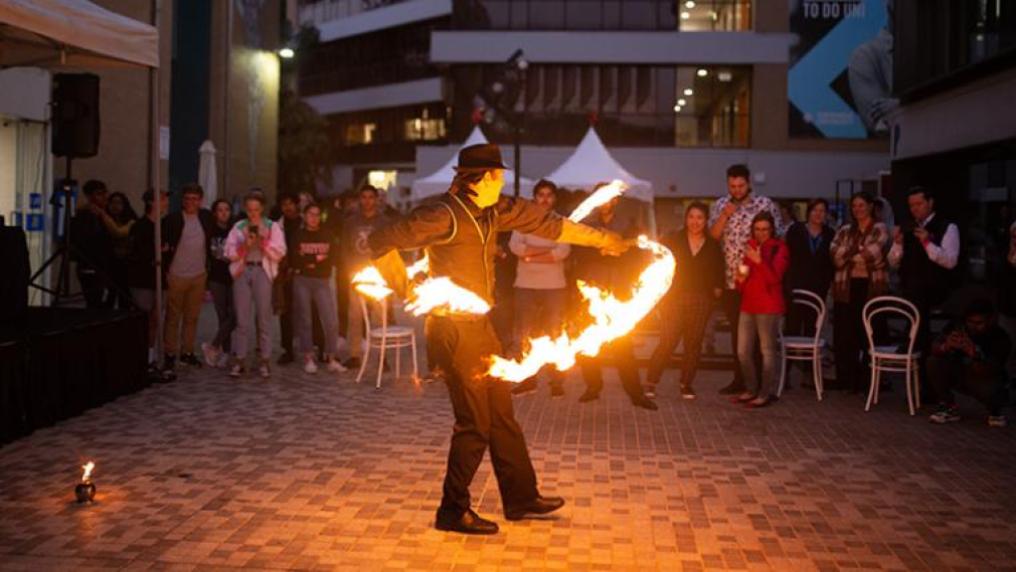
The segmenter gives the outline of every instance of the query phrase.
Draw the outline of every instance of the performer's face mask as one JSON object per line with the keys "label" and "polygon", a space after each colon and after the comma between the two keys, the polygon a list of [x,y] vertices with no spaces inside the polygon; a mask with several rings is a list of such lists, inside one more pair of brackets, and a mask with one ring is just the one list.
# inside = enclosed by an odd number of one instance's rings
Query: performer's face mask
{"label": "performer's face mask", "polygon": [[495,169],[486,172],[483,178],[477,183],[470,187],[476,194],[469,196],[477,206],[481,208],[486,208],[495,204],[499,200],[504,181],[503,170],[499,169]]}

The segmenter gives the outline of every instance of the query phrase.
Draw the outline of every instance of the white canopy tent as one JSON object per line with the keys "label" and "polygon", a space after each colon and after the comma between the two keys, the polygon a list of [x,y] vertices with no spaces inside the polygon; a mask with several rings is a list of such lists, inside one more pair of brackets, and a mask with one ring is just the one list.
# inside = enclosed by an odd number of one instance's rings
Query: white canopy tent
{"label": "white canopy tent", "polygon": [[545,177],[560,187],[576,190],[590,191],[596,184],[618,179],[628,184],[629,189],[624,196],[652,204],[654,195],[651,183],[633,175],[617,162],[602,143],[594,128],[590,127],[575,151],[556,169]]}
{"label": "white canopy tent", "polygon": [[209,208],[218,199],[217,187],[217,174],[216,159],[217,151],[212,140],[205,140],[199,148],[199,158],[198,183],[202,188],[204,192],[204,207]]}
{"label": "white canopy tent", "polygon": [[[457,164],[457,151],[440,169],[425,177],[417,179],[413,182],[411,195],[413,203],[418,203],[424,199],[441,194],[447,191],[455,175],[454,168]],[[471,145],[489,143],[478,124],[470,134],[460,148],[464,148]],[[505,184],[501,193],[511,195],[514,191],[514,170],[506,170],[504,176]],[[521,176],[520,185],[520,194],[525,197],[531,196],[534,183],[529,179]]]}
{"label": "white canopy tent", "polygon": [[[159,38],[158,27],[137,21],[105,9],[86,0],[0,0],[0,67],[25,66],[76,70],[100,67],[134,67],[150,70],[152,158],[153,164],[159,166]],[[157,278],[161,272],[160,225],[155,225],[156,287],[156,307],[161,307],[161,281]],[[160,168],[154,168],[151,184],[157,197],[160,193]],[[161,217],[159,200],[153,203],[156,219]],[[161,332],[162,316],[157,312]]]}
{"label": "white canopy tent", "polygon": [[4,67],[29,66],[108,67],[112,65],[139,66],[156,69],[159,63],[158,32],[155,27],[112,12],[85,0],[0,0],[0,62]]}

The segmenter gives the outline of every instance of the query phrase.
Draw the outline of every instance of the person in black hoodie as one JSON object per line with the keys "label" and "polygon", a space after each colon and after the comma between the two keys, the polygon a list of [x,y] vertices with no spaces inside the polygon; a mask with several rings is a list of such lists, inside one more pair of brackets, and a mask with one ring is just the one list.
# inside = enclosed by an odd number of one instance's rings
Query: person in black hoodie
{"label": "person in black hoodie", "polygon": [[655,397],[655,389],[678,343],[684,339],[684,352],[680,390],[683,399],[695,399],[696,395],[692,386],[698,366],[704,332],[714,305],[722,293],[724,282],[724,258],[719,242],[707,233],[708,208],[704,203],[696,202],[686,207],[684,228],[665,237],[661,242],[673,252],[678,270],[671,287],[661,304],[661,339],[651,358],[647,378],[646,396]]}
{"label": "person in black hoodie", "polygon": [[225,367],[231,348],[231,337],[236,321],[232,292],[232,277],[229,270],[230,260],[224,255],[224,246],[233,223],[232,209],[230,203],[224,199],[218,199],[213,203],[211,208],[215,221],[215,225],[212,231],[207,289],[211,294],[218,322],[218,328],[214,339],[201,345],[206,365],[212,367]]}
{"label": "person in black hoodie", "polygon": [[338,248],[334,235],[321,227],[322,214],[319,205],[311,204],[304,208],[303,225],[295,234],[292,243],[294,249],[289,252],[290,266],[293,273],[293,317],[300,342],[300,349],[304,356],[304,371],[312,374],[317,372],[318,368],[314,358],[313,327],[316,309],[323,326],[323,360],[329,372],[342,372],[347,370],[337,359],[338,349],[338,321],[331,286],[332,275],[335,265]]}
{"label": "person in black hoodie", "polygon": [[[159,375],[154,346],[156,341],[158,312],[162,309],[157,309],[155,303],[156,278],[155,255],[155,214],[153,209],[154,193],[151,189],[143,193],[144,215],[135,222],[129,230],[128,239],[130,245],[127,272],[127,282],[134,305],[147,314],[148,320],[148,340],[150,369],[149,374]],[[160,213],[164,213],[169,209],[168,193],[164,191],[161,193]]]}
{"label": "person in black hoodie", "polygon": [[88,180],[82,190],[87,202],[80,204],[70,224],[70,238],[75,247],[76,273],[88,308],[103,308],[107,288],[111,286],[108,282],[108,275],[113,257],[113,243],[112,238],[102,220],[106,208],[108,193],[105,183],[98,180]]}

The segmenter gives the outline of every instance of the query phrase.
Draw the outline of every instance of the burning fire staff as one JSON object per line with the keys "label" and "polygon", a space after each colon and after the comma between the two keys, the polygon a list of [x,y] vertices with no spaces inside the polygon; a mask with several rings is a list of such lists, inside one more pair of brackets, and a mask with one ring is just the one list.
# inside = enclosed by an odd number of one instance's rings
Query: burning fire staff
{"label": "burning fire staff", "polygon": [[[476,514],[470,507],[469,486],[488,446],[501,496],[505,516],[509,521],[552,512],[565,505],[563,498],[542,496],[537,489],[537,481],[520,425],[515,420],[510,390],[513,384],[486,376],[486,358],[500,353],[502,349],[487,315],[434,312],[426,320],[427,344],[438,366],[445,372],[455,420],[441,502],[435,522],[436,529],[469,534],[495,534],[499,525]],[[497,145],[483,144],[466,147],[459,152],[456,175],[448,192],[438,200],[415,209],[406,219],[371,233],[369,240],[376,266],[397,291],[405,281],[405,269],[391,252],[426,247],[431,276],[444,276],[493,304],[496,233],[514,230],[552,240],[601,248],[605,253],[620,254],[630,246],[619,235],[568,221],[527,201],[501,198],[504,167]]]}

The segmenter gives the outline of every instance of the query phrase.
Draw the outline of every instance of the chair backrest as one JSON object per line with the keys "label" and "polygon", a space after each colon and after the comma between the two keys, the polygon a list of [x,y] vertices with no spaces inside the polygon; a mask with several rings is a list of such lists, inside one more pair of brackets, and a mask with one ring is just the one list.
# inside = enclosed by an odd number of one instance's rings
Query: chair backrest
{"label": "chair backrest", "polygon": [[824,300],[816,294],[808,290],[802,289],[795,289],[791,291],[792,299],[791,303],[804,306],[809,308],[815,312],[814,336],[813,341],[817,344],[820,337],[826,316],[826,305]]}
{"label": "chair backrest", "polygon": [[866,303],[862,312],[863,321],[869,344],[870,351],[874,351],[875,345],[873,324],[874,318],[880,314],[903,316],[909,323],[907,355],[912,354],[921,318],[917,308],[910,302],[900,297],[887,295],[873,298]]}
{"label": "chair backrest", "polygon": [[[367,297],[357,292],[355,294],[359,297],[365,326],[365,331],[369,337],[371,331],[370,314],[370,308]],[[370,300],[370,302],[380,306],[381,322],[382,331],[387,328],[387,300]]]}

